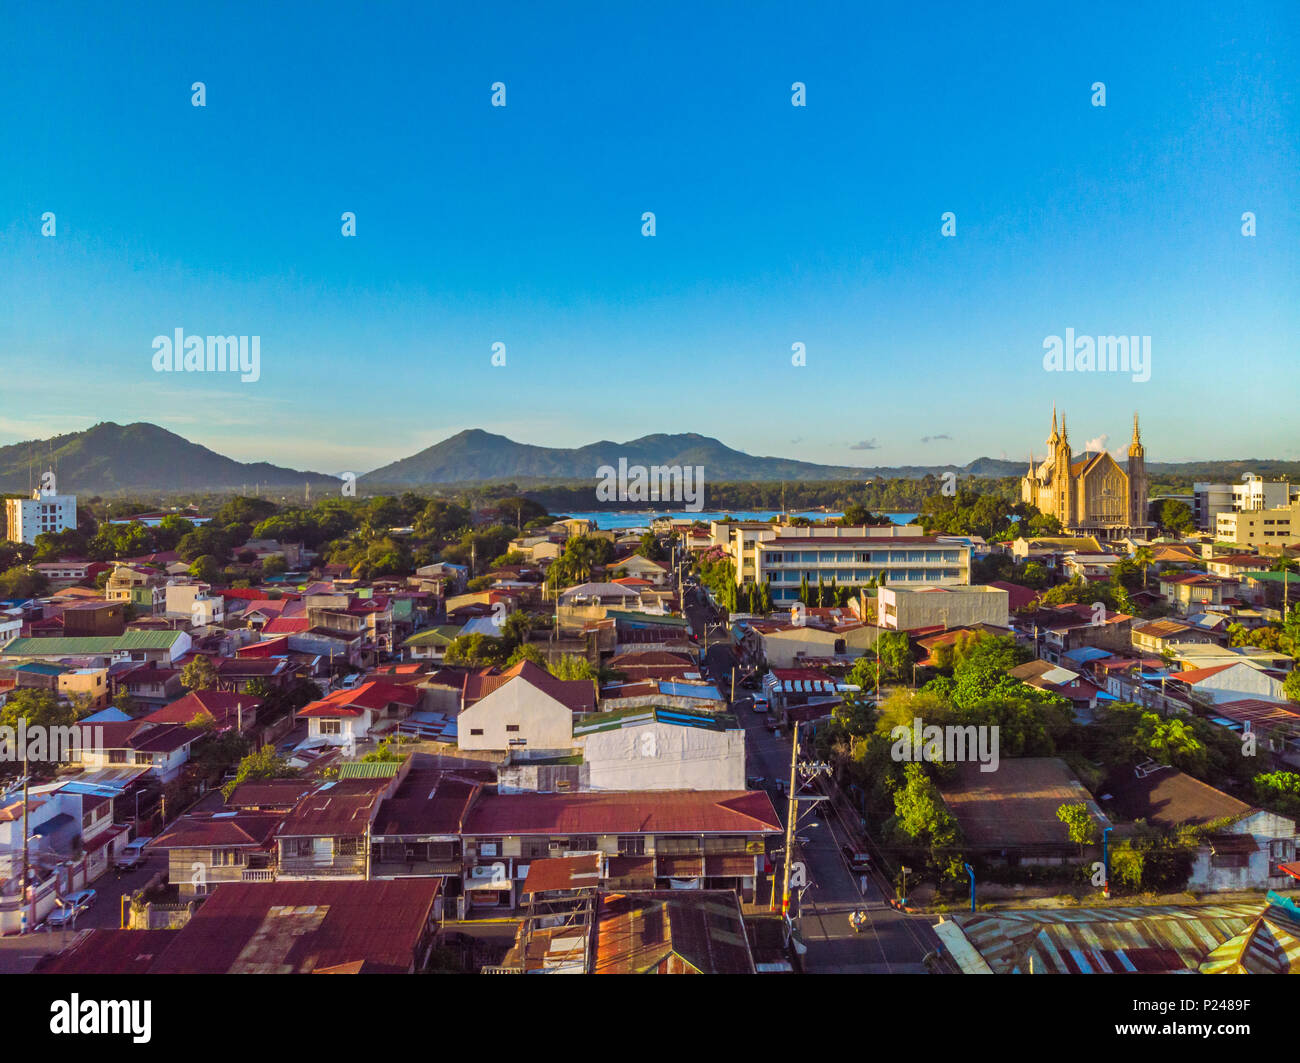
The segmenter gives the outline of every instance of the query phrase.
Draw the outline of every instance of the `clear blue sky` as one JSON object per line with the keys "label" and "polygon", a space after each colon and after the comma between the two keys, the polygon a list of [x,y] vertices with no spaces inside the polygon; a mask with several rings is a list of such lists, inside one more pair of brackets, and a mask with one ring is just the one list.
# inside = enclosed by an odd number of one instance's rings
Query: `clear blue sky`
{"label": "clear blue sky", "polygon": [[[367,470],[471,426],[550,446],[676,431],[700,431],[746,451],[837,464],[933,463],[1041,452],[1053,400],[1067,410],[1075,449],[1104,434],[1119,447],[1139,409],[1150,460],[1300,456],[1296,409],[1300,328],[1300,8],[1294,3],[1043,4],[847,4],[445,4],[129,5],[127,16],[96,4],[7,6],[0,55],[0,443],[113,421],[152,420],[228,455],[326,471]],[[261,336],[262,378],[255,384],[151,370],[152,337],[175,330]],[[1152,336],[1152,378],[1045,373],[1042,341],[1063,332]],[[339,215],[355,210],[359,235],[344,239]],[[790,106],[792,82],[807,83],[807,108]],[[207,108],[190,106],[193,81],[207,83]],[[507,107],[490,107],[492,82],[507,84]],[[957,237],[940,236],[942,212],[956,212]],[[490,366],[492,342],[507,344],[507,366]],[[1092,82],[1106,83],[1107,107],[1091,107]],[[642,211],[657,214],[657,236],[641,236]],[[56,212],[57,236],[40,235],[42,212]],[[1258,236],[1241,236],[1242,212],[1256,213]],[[793,342],[806,344],[807,366],[790,365]]]}

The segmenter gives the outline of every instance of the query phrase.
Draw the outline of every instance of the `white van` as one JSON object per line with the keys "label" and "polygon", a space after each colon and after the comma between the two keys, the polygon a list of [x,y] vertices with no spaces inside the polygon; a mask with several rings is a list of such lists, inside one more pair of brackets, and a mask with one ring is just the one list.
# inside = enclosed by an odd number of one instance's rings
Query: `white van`
{"label": "white van", "polygon": [[152,838],[147,836],[137,838],[126,845],[119,853],[115,866],[117,870],[130,870],[138,867],[144,863],[146,859],[145,848]]}

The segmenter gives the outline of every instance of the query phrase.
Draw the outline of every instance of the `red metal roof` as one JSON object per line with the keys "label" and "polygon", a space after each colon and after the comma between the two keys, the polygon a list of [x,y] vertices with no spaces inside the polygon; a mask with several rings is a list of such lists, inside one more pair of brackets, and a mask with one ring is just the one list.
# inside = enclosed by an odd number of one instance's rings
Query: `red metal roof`
{"label": "red metal roof", "polygon": [[236,724],[242,711],[245,723],[252,719],[252,715],[262,703],[261,699],[252,695],[210,690],[197,690],[142,718],[147,723],[187,724],[206,714],[219,728]]}
{"label": "red metal roof", "polygon": [[384,881],[318,881],[220,884],[150,967],[150,974],[300,973],[356,965],[369,972],[406,973],[417,959],[416,950],[427,929],[441,881],[438,877]]}
{"label": "red metal roof", "polygon": [[647,792],[494,795],[482,797],[466,818],[465,835],[487,836],[532,834],[671,833],[779,833],[782,827],[768,794],[762,791],[659,791]]}

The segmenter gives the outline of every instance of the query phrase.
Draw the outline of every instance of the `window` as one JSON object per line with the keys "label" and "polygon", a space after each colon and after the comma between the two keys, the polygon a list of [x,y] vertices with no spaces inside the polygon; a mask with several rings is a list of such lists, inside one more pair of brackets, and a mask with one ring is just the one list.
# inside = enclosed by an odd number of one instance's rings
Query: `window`
{"label": "window", "polygon": [[293,855],[300,857],[310,857],[313,853],[313,840],[310,838],[298,838],[291,841]]}
{"label": "window", "polygon": [[359,854],[360,850],[359,840],[356,836],[335,837],[335,851],[337,855],[344,856],[355,856]]}
{"label": "window", "polygon": [[1248,866],[1249,854],[1245,853],[1229,852],[1218,853],[1214,852],[1211,856],[1211,866],[1217,868],[1243,868]]}
{"label": "window", "polygon": [[483,736],[483,728],[470,728],[470,736]]}
{"label": "window", "polygon": [[631,856],[642,856],[645,852],[645,835],[632,835],[628,836],[617,836],[617,847],[620,854]]}
{"label": "window", "polygon": [[326,735],[338,735],[342,733],[342,726],[341,721],[335,720],[321,720],[319,723],[319,733]]}
{"label": "window", "polygon": [[593,851],[597,849],[597,840],[595,836],[574,836],[569,839],[569,851]]}
{"label": "window", "polygon": [[501,851],[502,840],[499,836],[494,838],[481,838],[478,843],[478,852],[480,856],[495,857],[499,855]]}
{"label": "window", "polygon": [[236,866],[242,863],[240,851],[233,849],[212,850],[212,867],[231,866]]}
{"label": "window", "polygon": [[516,724],[508,724],[505,728],[507,732],[518,732],[520,729],[520,725]]}
{"label": "window", "polygon": [[108,763],[119,764],[123,764],[127,763],[127,754],[125,750],[115,749],[109,751]]}

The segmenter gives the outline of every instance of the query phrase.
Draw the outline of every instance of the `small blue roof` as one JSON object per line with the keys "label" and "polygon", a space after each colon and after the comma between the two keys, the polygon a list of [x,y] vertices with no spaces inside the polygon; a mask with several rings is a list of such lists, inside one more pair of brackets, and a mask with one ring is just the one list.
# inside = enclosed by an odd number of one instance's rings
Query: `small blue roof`
{"label": "small blue roof", "polygon": [[133,718],[115,707],[110,706],[78,722],[86,723],[128,722]]}
{"label": "small blue roof", "polygon": [[722,694],[716,687],[709,685],[678,683],[670,681],[659,681],[659,687],[660,693],[671,696],[702,698],[714,700],[722,700]]}
{"label": "small blue roof", "polygon": [[1111,652],[1096,647],[1084,646],[1065,652],[1061,656],[1080,663],[1085,663],[1112,656]]}

